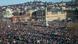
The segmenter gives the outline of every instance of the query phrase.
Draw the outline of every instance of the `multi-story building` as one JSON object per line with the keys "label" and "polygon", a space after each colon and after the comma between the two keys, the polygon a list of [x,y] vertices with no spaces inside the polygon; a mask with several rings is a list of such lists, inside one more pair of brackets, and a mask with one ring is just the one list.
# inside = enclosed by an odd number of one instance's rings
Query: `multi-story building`
{"label": "multi-story building", "polygon": [[65,20],[66,19],[66,15],[67,15],[65,11],[59,11],[57,12],[48,12],[46,16],[46,20],[49,21],[59,20],[62,21],[60,20]]}
{"label": "multi-story building", "polygon": [[[66,12],[65,9],[63,9],[62,7],[57,8],[59,6],[55,7],[53,6],[53,8],[50,8],[48,11],[46,7],[44,10],[40,10],[33,12],[32,17],[33,17],[33,19],[35,19],[35,21],[37,21],[37,22],[44,22],[42,23],[43,25],[48,26],[49,25],[49,22],[55,21],[55,20],[62,21],[62,20],[66,20],[67,13]],[[66,8],[63,6],[64,8]],[[60,9],[59,9],[60,8]],[[62,8],[62,9],[61,8]]]}

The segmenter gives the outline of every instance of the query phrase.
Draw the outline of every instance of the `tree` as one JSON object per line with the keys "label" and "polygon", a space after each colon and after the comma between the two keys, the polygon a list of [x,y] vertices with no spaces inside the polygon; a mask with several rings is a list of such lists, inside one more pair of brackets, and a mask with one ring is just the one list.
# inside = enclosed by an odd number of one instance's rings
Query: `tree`
{"label": "tree", "polygon": [[7,8],[3,14],[4,19],[5,18],[9,18],[13,16],[12,13],[11,9]]}

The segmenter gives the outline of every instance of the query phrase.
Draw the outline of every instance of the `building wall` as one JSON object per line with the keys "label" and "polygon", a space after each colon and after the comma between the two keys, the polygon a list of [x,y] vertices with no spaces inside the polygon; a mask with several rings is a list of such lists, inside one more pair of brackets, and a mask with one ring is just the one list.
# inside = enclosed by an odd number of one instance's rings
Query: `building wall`
{"label": "building wall", "polygon": [[58,20],[62,20],[66,19],[66,12],[62,13],[60,12],[53,14],[52,12],[48,12],[46,16],[46,21],[51,21]]}
{"label": "building wall", "polygon": [[[67,15],[66,12],[62,11],[54,12],[47,12],[46,14],[40,14],[44,12],[45,13],[45,11],[42,12],[36,11],[36,13],[33,13],[32,17],[33,15],[33,19],[38,23],[40,23],[40,22],[44,25],[48,25],[48,22],[51,21],[59,20],[60,21],[65,20]],[[39,13],[39,17],[38,15]],[[36,19],[37,20],[35,20],[35,19]],[[38,20],[39,20],[39,21],[38,22]]]}

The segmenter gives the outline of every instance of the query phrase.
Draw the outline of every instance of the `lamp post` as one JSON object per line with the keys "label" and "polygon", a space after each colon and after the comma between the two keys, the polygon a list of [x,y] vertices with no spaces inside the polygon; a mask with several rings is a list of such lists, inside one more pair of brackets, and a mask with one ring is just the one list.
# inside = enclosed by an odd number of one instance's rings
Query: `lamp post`
{"label": "lamp post", "polygon": [[45,2],[45,23],[47,27],[49,25],[47,19],[47,2]]}

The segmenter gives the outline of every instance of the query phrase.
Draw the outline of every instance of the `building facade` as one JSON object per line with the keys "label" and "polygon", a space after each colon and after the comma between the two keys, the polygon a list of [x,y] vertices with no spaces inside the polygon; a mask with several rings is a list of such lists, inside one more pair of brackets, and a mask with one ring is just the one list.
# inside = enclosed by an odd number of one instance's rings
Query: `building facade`
{"label": "building facade", "polygon": [[32,16],[32,20],[33,18],[36,22],[40,23],[39,22],[44,25],[47,26],[49,26],[49,22],[52,22],[56,20],[59,21],[66,20],[67,16],[67,12],[63,10],[64,11],[60,10],[52,11],[42,10],[37,11],[33,12]]}

